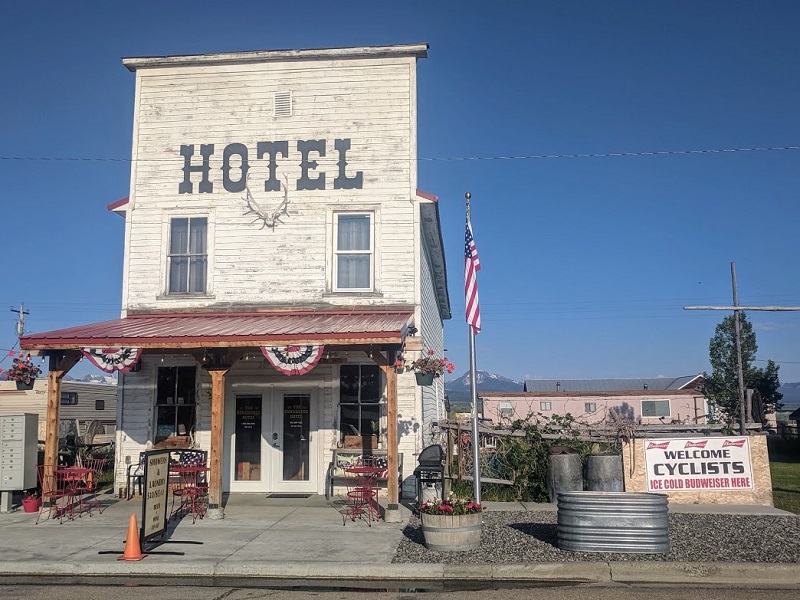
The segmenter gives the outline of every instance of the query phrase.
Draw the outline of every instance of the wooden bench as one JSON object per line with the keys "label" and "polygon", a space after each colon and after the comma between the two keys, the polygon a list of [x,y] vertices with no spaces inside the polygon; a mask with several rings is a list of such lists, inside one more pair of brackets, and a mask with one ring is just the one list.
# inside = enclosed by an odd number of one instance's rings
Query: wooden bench
{"label": "wooden bench", "polygon": [[[387,450],[375,449],[369,450],[342,448],[333,449],[332,460],[327,470],[325,492],[326,499],[330,500],[334,493],[335,485],[345,485],[347,481],[354,478],[345,471],[352,463],[357,463],[365,457],[374,457],[382,467],[381,462],[387,461]],[[398,453],[398,501],[402,499],[402,491],[403,455]],[[377,482],[380,488],[388,487],[388,477],[378,477]]]}

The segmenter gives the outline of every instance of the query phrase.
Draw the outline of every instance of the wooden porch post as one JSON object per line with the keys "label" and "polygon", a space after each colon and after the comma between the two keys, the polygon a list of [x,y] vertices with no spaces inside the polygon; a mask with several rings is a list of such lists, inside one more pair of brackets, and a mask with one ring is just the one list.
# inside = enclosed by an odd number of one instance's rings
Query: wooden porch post
{"label": "wooden porch post", "polygon": [[[58,461],[59,431],[59,419],[61,391],[61,382],[64,376],[80,359],[81,355],[80,351],[72,350],[62,353],[50,355],[47,396],[44,465],[57,465]],[[42,490],[47,493],[53,490]]]}
{"label": "wooden porch post", "polygon": [[398,414],[397,377],[393,362],[394,352],[390,350],[385,357],[382,353],[373,353],[373,359],[380,367],[385,374],[387,394],[387,463],[388,479],[387,483],[388,503],[384,518],[386,522],[401,522],[402,518],[399,506],[399,494],[398,481],[399,477],[398,442]]}
{"label": "wooden porch post", "polygon": [[224,382],[227,369],[212,370],[208,370],[212,380],[211,395],[211,428],[209,462],[209,507],[208,514],[209,518],[224,519],[224,510],[222,504],[222,460],[224,440],[223,435],[224,405]]}

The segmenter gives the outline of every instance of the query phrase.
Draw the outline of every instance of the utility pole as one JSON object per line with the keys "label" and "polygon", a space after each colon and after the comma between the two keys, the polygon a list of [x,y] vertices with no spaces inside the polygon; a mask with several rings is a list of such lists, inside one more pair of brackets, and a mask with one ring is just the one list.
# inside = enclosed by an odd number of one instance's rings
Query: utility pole
{"label": "utility pole", "polygon": [[25,315],[30,315],[29,311],[26,311],[24,307],[24,303],[21,303],[19,309],[10,308],[11,312],[17,313],[18,317],[16,328],[16,334],[18,338],[23,336],[24,332],[24,323]]}
{"label": "utility pole", "polygon": [[722,310],[733,311],[734,315],[735,337],[735,342],[737,358],[737,368],[739,400],[740,422],[740,434],[744,435],[746,431],[745,395],[741,343],[739,312],[744,310],[755,311],[800,311],[800,307],[760,306],[751,306],[743,307],[738,305],[738,294],[735,269],[735,262],[730,262],[732,284],[733,306],[685,306],[683,310]]}

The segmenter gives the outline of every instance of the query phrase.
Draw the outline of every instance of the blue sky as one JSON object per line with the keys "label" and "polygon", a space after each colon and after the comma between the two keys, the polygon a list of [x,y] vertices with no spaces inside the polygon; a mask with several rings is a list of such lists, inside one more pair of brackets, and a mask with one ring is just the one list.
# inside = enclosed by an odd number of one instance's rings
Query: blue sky
{"label": "blue sky", "polygon": [[[464,192],[472,192],[474,233],[483,267],[478,276],[484,330],[477,338],[478,368],[518,379],[676,376],[708,371],[708,343],[725,312],[684,312],[684,305],[731,303],[730,261],[736,261],[740,304],[800,306],[800,200],[800,150],[683,153],[687,151],[800,146],[800,70],[800,2],[691,1],[381,2],[228,3],[201,1],[74,2],[34,1],[4,5],[0,29],[0,235],[4,256],[0,286],[0,349],[15,345],[13,306],[27,305],[27,331],[43,331],[119,317],[124,220],[106,211],[106,205],[128,195],[134,78],[121,64],[120,57],[242,50],[347,46],[429,42],[429,57],[418,62],[418,142],[420,187],[439,196],[454,318],[446,324],[446,346],[459,374],[468,370],[468,336],[463,314],[463,258]],[[782,382],[800,381],[800,312],[750,313],[759,344],[758,360],[778,360]],[[665,152],[657,155],[504,159],[504,157],[627,153]],[[73,373],[91,372],[85,361]],[[36,158],[105,160],[26,160]]]}

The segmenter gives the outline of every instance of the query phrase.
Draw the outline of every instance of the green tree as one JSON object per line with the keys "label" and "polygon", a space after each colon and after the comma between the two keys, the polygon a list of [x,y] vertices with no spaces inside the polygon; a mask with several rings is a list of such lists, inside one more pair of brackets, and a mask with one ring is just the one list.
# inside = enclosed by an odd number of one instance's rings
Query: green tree
{"label": "green tree", "polygon": [[[735,345],[735,323],[733,315],[728,315],[718,324],[709,345],[709,358],[712,369],[711,375],[704,373],[705,383],[705,395],[721,412],[723,419],[730,424],[738,423],[740,419],[736,343]],[[739,318],[744,388],[758,390],[761,396],[764,417],[781,407],[782,394],[777,391],[780,386],[778,374],[779,368],[772,360],[768,360],[766,368],[762,369],[753,365],[758,348],[754,330],[744,312],[739,312]]]}

